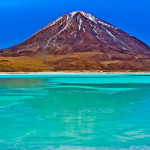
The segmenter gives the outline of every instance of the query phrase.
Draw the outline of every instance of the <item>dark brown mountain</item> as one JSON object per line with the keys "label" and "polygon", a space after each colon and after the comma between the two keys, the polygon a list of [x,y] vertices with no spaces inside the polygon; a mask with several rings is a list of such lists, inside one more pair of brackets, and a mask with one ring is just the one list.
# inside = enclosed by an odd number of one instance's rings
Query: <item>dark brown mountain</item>
{"label": "dark brown mountain", "polygon": [[[37,58],[42,56],[43,58],[42,64],[46,65],[47,69],[42,70],[150,70],[150,47],[141,41],[110,24],[91,15],[81,11],[75,11],[66,16],[66,14],[60,17],[51,23],[47,25],[23,42],[10,48],[6,49],[0,51],[0,55],[3,59],[9,57],[9,58],[18,59],[13,57],[23,58],[28,57]],[[31,66],[35,66],[32,63]],[[4,60],[3,63],[7,61]],[[10,61],[9,59],[7,63]]]}

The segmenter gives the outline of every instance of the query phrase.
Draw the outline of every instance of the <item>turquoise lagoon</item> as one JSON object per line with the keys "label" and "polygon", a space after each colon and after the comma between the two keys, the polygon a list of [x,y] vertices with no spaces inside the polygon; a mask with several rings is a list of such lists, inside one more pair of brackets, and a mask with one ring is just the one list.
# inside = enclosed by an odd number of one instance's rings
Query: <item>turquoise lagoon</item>
{"label": "turquoise lagoon", "polygon": [[128,149],[133,150],[150,150],[150,75],[1,75],[0,78],[0,150],[10,149],[15,150],[48,150],[119,150],[124,150]]}

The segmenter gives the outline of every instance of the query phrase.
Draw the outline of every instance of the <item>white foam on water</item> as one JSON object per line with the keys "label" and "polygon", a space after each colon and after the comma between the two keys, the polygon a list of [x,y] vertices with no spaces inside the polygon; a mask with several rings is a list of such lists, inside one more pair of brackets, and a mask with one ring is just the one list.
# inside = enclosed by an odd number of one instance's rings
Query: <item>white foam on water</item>
{"label": "white foam on water", "polygon": [[150,147],[148,146],[144,146],[146,145],[142,146],[132,146],[128,148],[114,147],[95,147],[81,146],[66,146],[64,145],[63,147],[63,145],[59,147],[48,146],[47,148],[43,148],[42,150],[150,150]]}

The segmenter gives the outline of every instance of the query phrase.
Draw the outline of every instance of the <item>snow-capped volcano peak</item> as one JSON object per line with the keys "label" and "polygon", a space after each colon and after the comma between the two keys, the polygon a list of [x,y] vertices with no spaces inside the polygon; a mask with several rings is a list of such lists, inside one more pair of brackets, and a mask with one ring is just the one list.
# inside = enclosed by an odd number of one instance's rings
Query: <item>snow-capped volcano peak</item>
{"label": "snow-capped volcano peak", "polygon": [[[10,48],[6,49],[0,51],[0,57],[11,57],[30,56],[34,58],[33,56],[40,57],[39,61],[44,55],[44,59],[42,62],[43,66],[47,65],[48,67],[57,70],[85,70],[89,69],[94,70],[150,70],[150,47],[141,41],[110,24],[90,14],[86,13],[82,11],[74,11],[69,14],[65,14],[61,16],[38,31],[26,40],[23,42]],[[6,68],[13,68],[12,63],[4,62],[4,66],[9,63],[11,66]],[[45,59],[47,55],[50,55],[47,60]],[[18,68],[16,66],[16,63],[14,68]]]}
{"label": "snow-capped volcano peak", "polygon": [[62,16],[47,25],[38,31],[26,40],[23,42],[9,49],[21,50],[24,49],[24,50],[28,50],[37,49],[42,52],[48,54],[65,54],[73,52],[91,52],[96,51],[100,52],[105,53],[109,51],[116,53],[117,52],[135,54],[141,54],[145,55],[146,53],[150,53],[149,50],[147,51],[149,48],[147,45],[130,35],[124,32],[112,25],[90,14],[86,13],[82,11],[74,11],[69,14],[62,15]]}
{"label": "snow-capped volcano peak", "polygon": [[69,14],[70,15],[73,17],[77,14],[79,14],[83,16],[89,20],[95,23],[96,24],[100,24],[104,26],[111,27],[117,29],[119,29],[111,25],[100,19],[99,19],[88,13],[86,13],[83,11],[74,11]]}
{"label": "snow-capped volcano peak", "polygon": [[97,23],[97,21],[95,17],[90,14],[86,13],[82,11],[74,11],[71,13],[70,14],[74,16],[74,15],[78,13],[82,15],[88,19],[96,23]]}

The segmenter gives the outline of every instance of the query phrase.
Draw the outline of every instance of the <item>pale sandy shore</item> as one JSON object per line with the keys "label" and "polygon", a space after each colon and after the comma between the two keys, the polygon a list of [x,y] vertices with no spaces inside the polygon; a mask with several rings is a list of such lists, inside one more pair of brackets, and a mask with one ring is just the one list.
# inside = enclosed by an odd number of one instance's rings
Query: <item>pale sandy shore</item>
{"label": "pale sandy shore", "polygon": [[43,74],[47,75],[58,74],[58,75],[65,74],[69,75],[70,74],[150,74],[150,72],[145,72],[147,71],[139,72],[141,71],[137,72],[133,72],[129,71],[121,72],[122,71],[118,72],[111,72],[97,71],[57,71],[59,72],[55,71],[57,72],[0,72],[0,75],[18,75],[16,74],[21,75],[26,74],[27,76],[27,74],[31,75],[29,74],[39,75],[43,75]]}

